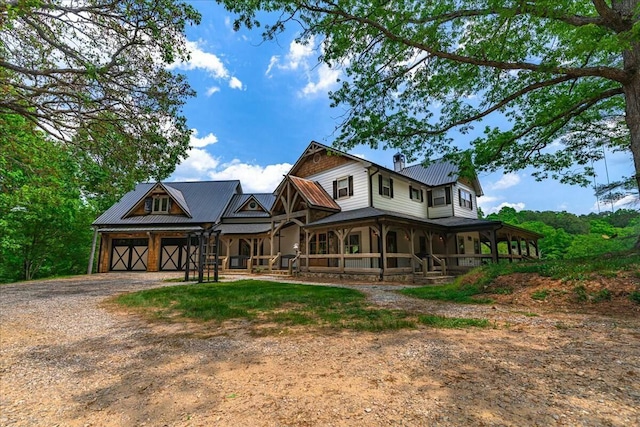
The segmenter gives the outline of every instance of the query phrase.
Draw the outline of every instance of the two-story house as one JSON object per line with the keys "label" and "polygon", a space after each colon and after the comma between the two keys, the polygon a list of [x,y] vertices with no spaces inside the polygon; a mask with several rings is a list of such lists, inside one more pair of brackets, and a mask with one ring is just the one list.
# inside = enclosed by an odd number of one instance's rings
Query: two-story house
{"label": "two-story house", "polygon": [[[183,269],[186,259],[187,236],[209,236],[213,231],[220,234],[220,265],[225,269],[272,270],[286,268],[291,261],[301,274],[365,275],[373,279],[406,279],[416,273],[438,270],[464,270],[485,262],[497,262],[501,257],[511,260],[538,256],[537,243],[539,234],[495,221],[477,219],[477,200],[483,193],[477,178],[467,179],[458,176],[456,165],[446,162],[434,162],[428,166],[416,165],[406,167],[401,153],[394,156],[394,168],[390,169],[312,141],[273,194],[243,194],[239,184],[207,183],[212,193],[187,191],[183,188],[203,183],[170,183],[142,184],[94,222],[101,235],[100,270],[143,269],[141,263],[132,263],[147,238],[147,257],[144,269],[155,271],[163,269]],[[211,212],[207,218],[187,215],[192,205]],[[174,262],[165,262],[169,257],[168,242],[179,248]],[[506,251],[501,255],[497,249],[500,242],[506,242]],[[158,199],[167,198],[167,209]],[[163,212],[157,212],[156,203]]]}

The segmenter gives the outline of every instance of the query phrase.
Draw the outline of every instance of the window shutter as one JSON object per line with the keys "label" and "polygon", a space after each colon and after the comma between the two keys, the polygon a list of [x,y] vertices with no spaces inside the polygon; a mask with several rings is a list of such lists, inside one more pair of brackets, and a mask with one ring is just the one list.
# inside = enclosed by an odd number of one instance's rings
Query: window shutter
{"label": "window shutter", "polygon": [[470,208],[473,209],[474,203],[474,197],[475,196],[471,195],[470,202]]}
{"label": "window shutter", "polygon": [[432,207],[433,205],[433,195],[431,190],[429,190],[428,192],[427,190],[428,206],[428,207]]}
{"label": "window shutter", "polygon": [[413,199],[413,191],[412,193],[413,187],[410,185],[409,187],[410,199]]}
{"label": "window shutter", "polygon": [[445,187],[445,193],[446,205],[451,204],[451,187]]}
{"label": "window shutter", "polygon": [[383,193],[383,179],[381,175],[379,175],[379,194],[382,195]]}
{"label": "window shutter", "polygon": [[459,205],[462,206],[463,204],[461,192],[461,189],[458,189]]}
{"label": "window shutter", "polygon": [[172,199],[170,198],[168,198],[167,203],[167,212],[170,212],[171,210],[172,203]]}
{"label": "window shutter", "polygon": [[334,200],[338,198],[337,184],[337,180],[334,180],[333,183],[333,198]]}
{"label": "window shutter", "polygon": [[424,192],[421,188],[420,193],[420,202],[424,202]]}
{"label": "window shutter", "polygon": [[353,196],[354,193],[353,188],[353,176],[349,176],[348,179],[348,194],[349,196]]}
{"label": "window shutter", "polygon": [[152,210],[153,199],[150,197],[149,197],[145,199],[144,204],[144,209],[145,213],[150,213]]}
{"label": "window shutter", "polygon": [[390,197],[392,198],[394,197],[393,184],[393,179],[389,178],[390,193]]}

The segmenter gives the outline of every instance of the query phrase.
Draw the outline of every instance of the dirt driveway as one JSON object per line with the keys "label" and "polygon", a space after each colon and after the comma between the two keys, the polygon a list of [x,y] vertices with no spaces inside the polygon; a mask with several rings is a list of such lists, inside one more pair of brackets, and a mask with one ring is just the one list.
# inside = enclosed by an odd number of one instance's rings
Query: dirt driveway
{"label": "dirt driveway", "polygon": [[495,425],[520,426],[540,425],[623,426],[640,425],[640,320],[563,314],[532,314],[511,306],[461,306],[414,300],[394,295],[392,286],[373,285],[361,286],[374,304],[461,316],[490,318],[497,326],[489,329],[446,330],[425,328],[383,333],[298,331],[260,337],[250,335],[242,321],[215,328],[192,325],[151,324],[132,315],[103,307],[102,300],[113,294],[163,285],[161,274],[109,274],[0,286],[0,425],[5,426],[473,426]]}

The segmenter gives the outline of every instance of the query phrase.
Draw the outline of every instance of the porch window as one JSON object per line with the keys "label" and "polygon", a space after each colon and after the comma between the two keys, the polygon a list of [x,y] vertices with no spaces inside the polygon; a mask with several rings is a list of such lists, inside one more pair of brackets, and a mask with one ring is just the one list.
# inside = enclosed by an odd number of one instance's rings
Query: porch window
{"label": "porch window", "polygon": [[360,251],[360,233],[353,233],[348,235],[346,240],[345,243],[345,251],[343,251],[347,254],[359,253]]}
{"label": "porch window", "polygon": [[309,242],[309,248],[310,254],[327,254],[327,233],[318,233],[311,238]]}
{"label": "porch window", "polygon": [[169,213],[169,207],[170,205],[168,196],[157,196],[153,198],[153,204],[152,213]]}
{"label": "porch window", "polygon": [[470,192],[459,188],[459,192],[460,206],[470,209],[472,209],[472,196]]}

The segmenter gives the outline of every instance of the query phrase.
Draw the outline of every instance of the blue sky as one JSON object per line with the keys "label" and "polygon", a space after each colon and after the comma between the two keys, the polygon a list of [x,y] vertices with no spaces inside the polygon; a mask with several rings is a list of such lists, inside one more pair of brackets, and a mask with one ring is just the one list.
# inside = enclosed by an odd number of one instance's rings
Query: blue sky
{"label": "blue sky", "polygon": [[[215,3],[207,1],[192,2],[202,14],[202,23],[187,30],[188,45],[192,53],[189,63],[173,64],[173,70],[185,74],[198,95],[188,101],[183,111],[193,132],[189,157],[178,166],[168,181],[239,179],[245,192],[272,192],[312,139],[331,146],[335,128],[343,111],[329,108],[328,91],[336,88],[336,79],[341,76],[339,71],[318,63],[319,52],[314,49],[314,43],[304,46],[294,42],[297,29],[293,27],[273,41],[262,41],[260,30],[234,32],[232,28],[233,16]],[[504,206],[535,210],[564,210],[579,214],[599,211],[592,189],[560,184],[552,179],[536,183],[528,170],[506,174],[498,172],[479,176],[485,195],[477,200],[485,213],[493,212]],[[610,179],[632,174],[633,166],[630,153],[607,153],[607,166]],[[358,146],[351,153],[388,167],[392,166],[393,152]],[[606,182],[605,163],[596,164],[598,184]],[[459,143],[465,146],[470,136],[460,136]],[[601,210],[610,210],[612,206],[600,206]]]}

